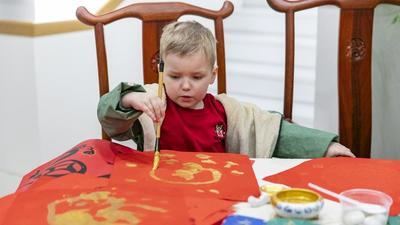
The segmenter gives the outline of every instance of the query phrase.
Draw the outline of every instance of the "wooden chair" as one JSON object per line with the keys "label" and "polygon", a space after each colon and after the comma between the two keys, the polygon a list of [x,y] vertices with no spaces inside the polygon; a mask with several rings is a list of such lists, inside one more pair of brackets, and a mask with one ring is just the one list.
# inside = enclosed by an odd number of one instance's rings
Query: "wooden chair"
{"label": "wooden chair", "polygon": [[[217,42],[218,84],[218,93],[226,93],[226,87],[225,51],[224,46],[223,19],[232,14],[233,10],[233,4],[226,0],[220,10],[216,11],[198,7],[189,4],[174,2],[152,3],[136,3],[106,14],[104,15],[96,16],[90,13],[83,7],[79,7],[76,12],[77,18],[84,24],[94,27],[96,44],[100,96],[109,92],[109,88],[107,58],[104,36],[104,26],[121,19],[130,18],[136,18],[142,20],[143,54],[143,65],[144,83],[157,83],[158,79],[157,65],[159,58],[159,42],[163,27],[167,24],[177,20],[180,17],[184,15],[194,15],[204,17],[214,21],[215,31],[215,35]],[[103,130],[102,135],[103,139],[111,140]]]}
{"label": "wooden chair", "polygon": [[293,97],[294,65],[294,48],[295,43],[294,36],[295,30],[294,26],[295,12],[326,5],[335,5],[340,8],[340,18],[338,56],[338,82],[339,104],[339,128],[340,142],[351,149],[356,156],[370,158],[372,116],[371,101],[371,56],[372,34],[374,10],[378,4],[384,3],[400,5],[400,0],[267,0],[268,4],[277,11],[286,13],[286,39],[284,107],[284,115],[290,122],[292,118]]}

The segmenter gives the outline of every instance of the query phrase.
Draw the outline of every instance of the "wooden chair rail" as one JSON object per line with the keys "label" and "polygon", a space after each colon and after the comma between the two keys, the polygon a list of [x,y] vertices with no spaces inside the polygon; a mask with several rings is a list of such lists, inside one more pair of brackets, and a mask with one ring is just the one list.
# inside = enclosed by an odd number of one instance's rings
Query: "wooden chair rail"
{"label": "wooden chair rail", "polygon": [[87,11],[86,7],[79,7],[76,12],[77,18],[82,22],[88,25],[94,26],[98,23],[101,23],[105,25],[116,20],[134,17],[144,21],[158,21],[175,20],[183,15],[193,15],[205,17],[211,19],[219,17],[225,18],[233,13],[233,4],[226,0],[220,10],[216,11],[202,8],[187,4],[178,2],[164,3],[137,3],[100,16],[96,16]]}

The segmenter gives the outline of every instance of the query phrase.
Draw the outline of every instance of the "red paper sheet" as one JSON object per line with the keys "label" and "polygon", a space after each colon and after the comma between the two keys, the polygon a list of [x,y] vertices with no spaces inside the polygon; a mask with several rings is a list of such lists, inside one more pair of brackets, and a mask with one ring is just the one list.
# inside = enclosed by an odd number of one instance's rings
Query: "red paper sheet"
{"label": "red paper sheet", "polygon": [[258,196],[260,192],[250,161],[247,156],[235,154],[221,153],[199,153],[162,150],[159,167],[155,172],[151,170],[153,163],[153,152],[133,152],[126,154],[119,154],[116,159],[113,172],[110,181],[111,184],[120,185],[127,185],[133,188],[141,187],[147,189],[181,190],[185,192],[185,195],[192,196],[213,198],[242,201],[246,201],[249,195]]}
{"label": "red paper sheet", "polygon": [[[31,190],[18,193],[8,211],[5,215],[4,224],[11,225],[20,225],[33,224],[37,225],[58,224],[72,224],[76,225],[89,224],[97,225],[108,224],[191,224],[192,219],[190,219],[184,197],[181,193],[177,192],[167,195],[165,192],[161,191],[156,195],[143,190],[140,192],[133,191],[124,187],[110,187],[93,190],[84,188],[74,189],[68,188],[63,190],[62,186],[71,187],[76,186],[70,182],[79,183],[85,183],[86,176],[76,176],[74,181],[65,176],[56,180],[60,183],[59,189],[35,190]],[[92,187],[92,181],[85,184]]]}
{"label": "red paper sheet", "polygon": [[216,199],[208,198],[197,198],[188,197],[186,200],[186,204],[188,205],[190,217],[193,219],[194,224],[199,225],[209,225],[216,224],[224,219],[224,218],[233,213],[233,209],[232,206],[237,202]]}
{"label": "red paper sheet", "polygon": [[131,149],[105,140],[92,139],[82,142],[60,156],[40,166],[24,176],[17,190],[20,191],[26,191],[31,185],[40,180],[41,183],[70,174],[78,173],[79,174],[87,174],[99,177],[109,177],[111,172],[116,152],[121,152],[132,151]]}
{"label": "red paper sheet", "polygon": [[[159,168],[152,174],[153,156],[152,152],[143,153],[118,144],[102,140],[89,140],[81,143],[57,158],[41,166],[24,176],[19,188],[15,194],[0,199],[0,223],[9,225],[20,224],[49,224],[49,218],[53,220],[52,224],[63,222],[79,225],[82,220],[89,221],[93,224],[102,224],[106,221],[117,221],[121,224],[131,224],[131,222],[141,220],[140,224],[190,224],[207,225],[219,223],[223,218],[232,213],[232,206],[237,202],[225,200],[246,200],[249,195],[259,195],[259,188],[251,166],[252,162],[245,156],[233,154],[162,151]],[[166,209],[168,213],[159,213]]]}
{"label": "red paper sheet", "polygon": [[108,187],[109,179],[104,178],[100,178],[88,175],[80,174],[69,174],[68,176],[64,176],[57,179],[51,179],[47,180],[45,179],[42,183],[42,178],[29,187],[29,191],[36,190],[40,191],[45,190],[70,189],[73,190],[82,190],[87,189],[94,190],[103,188]]}
{"label": "red paper sheet", "polygon": [[4,196],[4,197],[0,199],[0,224],[4,224],[3,221],[4,223],[5,216],[6,216],[9,209],[12,205],[15,199],[16,195],[17,194],[9,194],[11,195]]}
{"label": "red paper sheet", "polygon": [[[60,222],[79,225],[82,220],[89,221],[93,224],[101,224],[106,221],[117,221],[122,224],[132,224],[129,222],[140,220],[140,224],[190,224],[207,225],[219,223],[223,218],[232,213],[232,207],[237,201],[228,201],[223,199],[246,200],[249,195],[259,195],[258,185],[251,167],[251,161],[245,156],[234,154],[229,154],[162,151],[159,169],[151,177],[150,172],[153,162],[153,153],[142,153],[118,144],[102,140],[89,140],[81,143],[62,155],[41,166],[24,176],[19,189],[15,194],[0,199],[0,224],[12,225],[17,224],[49,224],[49,218],[53,220],[53,224]],[[160,213],[160,210],[168,210],[166,214]],[[119,215],[118,218],[106,214]],[[123,206],[117,204],[124,202]]]}
{"label": "red paper sheet", "polygon": [[[130,224],[126,218],[131,218],[133,214],[136,217],[130,222],[135,222],[139,218],[141,224],[154,224],[154,220],[159,224],[186,224],[207,225],[216,224],[232,213],[232,206],[237,202],[208,198],[197,198],[185,196],[184,193],[177,190],[164,190],[144,189],[139,186],[134,188],[123,186],[112,186],[104,187],[108,184],[107,179],[92,177],[88,175],[74,174],[50,180],[41,185],[37,182],[26,191],[17,193],[6,197],[0,200],[0,224],[14,225],[15,224],[22,224],[34,221],[34,224],[45,224],[49,223],[49,216],[59,221],[52,224],[56,224],[68,221],[72,224],[85,224],[84,222],[91,221],[91,224],[103,224],[99,222],[107,221],[110,223],[117,218],[108,218],[106,214],[101,213],[103,209],[117,215],[122,214],[119,218],[123,224]],[[166,216],[160,213],[160,208],[151,208],[156,206],[165,207],[170,215]],[[124,206],[116,207],[118,202],[123,200]],[[104,193],[108,193],[107,197],[101,197]],[[52,214],[50,209],[56,209]],[[21,218],[17,218],[17,214],[21,215]],[[81,220],[85,217],[85,221]]]}
{"label": "red paper sheet", "polygon": [[[266,181],[285,184],[292,187],[310,188],[306,185],[310,182],[324,187],[338,193],[348,189],[357,188],[363,188],[379,190],[391,196],[393,200],[393,204],[391,208],[390,215],[396,215],[400,213],[400,160],[385,160],[353,158],[347,158],[339,157],[337,158],[323,158],[310,160],[286,171],[270,176],[264,178]],[[338,201],[330,196],[322,194],[326,198]]]}

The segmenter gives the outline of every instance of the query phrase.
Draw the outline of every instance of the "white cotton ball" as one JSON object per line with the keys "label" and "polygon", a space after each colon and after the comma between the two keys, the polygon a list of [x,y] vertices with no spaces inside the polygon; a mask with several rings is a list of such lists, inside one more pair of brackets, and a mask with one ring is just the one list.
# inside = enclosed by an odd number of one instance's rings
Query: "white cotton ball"
{"label": "white cotton ball", "polygon": [[343,221],[345,225],[358,225],[363,224],[365,217],[364,213],[362,211],[358,210],[354,210],[350,211],[344,212]]}
{"label": "white cotton ball", "polygon": [[258,198],[257,198],[253,196],[249,196],[248,199],[248,203],[249,203],[251,207],[259,207],[259,206],[267,204],[270,200],[269,196],[263,193],[262,193],[260,197]]}
{"label": "white cotton ball", "polygon": [[375,215],[369,216],[365,218],[364,223],[364,225],[385,225],[386,223],[386,217],[382,214],[377,214]]}
{"label": "white cotton ball", "polygon": [[256,203],[257,202],[257,198],[253,196],[249,196],[248,199],[248,203],[251,205]]}
{"label": "white cotton ball", "polygon": [[377,219],[373,217],[366,217],[364,221],[363,225],[381,225],[381,222]]}
{"label": "white cotton ball", "polygon": [[374,217],[380,221],[383,225],[387,223],[387,219],[388,219],[386,214],[376,214],[372,216]]}
{"label": "white cotton ball", "polygon": [[270,196],[267,194],[262,192],[260,198],[259,197],[260,201],[264,204],[266,204],[270,203]]}

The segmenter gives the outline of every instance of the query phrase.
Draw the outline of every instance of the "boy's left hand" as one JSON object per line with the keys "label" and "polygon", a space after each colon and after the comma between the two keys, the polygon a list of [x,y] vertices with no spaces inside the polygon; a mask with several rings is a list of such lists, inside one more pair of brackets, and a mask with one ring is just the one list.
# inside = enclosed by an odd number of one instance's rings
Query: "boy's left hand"
{"label": "boy's left hand", "polygon": [[331,144],[329,145],[327,150],[325,154],[325,157],[335,157],[340,156],[351,157],[355,158],[355,156],[351,151],[351,150],[344,146],[339,143],[335,142],[331,142]]}

